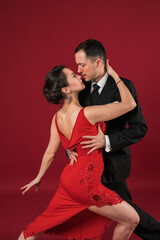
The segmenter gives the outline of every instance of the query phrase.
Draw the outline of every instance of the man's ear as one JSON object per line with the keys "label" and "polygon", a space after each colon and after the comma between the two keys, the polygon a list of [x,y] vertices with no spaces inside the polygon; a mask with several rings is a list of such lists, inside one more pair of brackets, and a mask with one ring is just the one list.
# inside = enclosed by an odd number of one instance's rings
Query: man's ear
{"label": "man's ear", "polygon": [[100,59],[97,59],[95,62],[97,68],[98,68],[102,66],[102,62],[104,62]]}
{"label": "man's ear", "polygon": [[68,94],[70,93],[70,89],[68,87],[64,87],[61,89],[62,93],[67,94]]}

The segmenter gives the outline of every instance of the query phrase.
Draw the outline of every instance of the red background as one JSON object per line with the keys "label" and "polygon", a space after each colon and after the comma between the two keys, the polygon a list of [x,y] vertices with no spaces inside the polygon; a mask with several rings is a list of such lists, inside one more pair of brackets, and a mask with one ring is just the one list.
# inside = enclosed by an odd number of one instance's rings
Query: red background
{"label": "red background", "polygon": [[[144,139],[139,143],[131,147],[132,155],[132,171],[128,182],[134,201],[160,221],[160,210],[159,206],[160,198],[159,184],[160,180],[159,174],[160,170],[159,155],[159,118],[160,114],[159,101],[160,86],[159,81],[160,72],[159,61],[160,30],[159,26],[160,20],[159,10],[160,6],[159,0],[113,1],[104,0],[96,1],[87,0],[75,1],[54,1],[48,0],[20,1],[2,0],[0,14],[1,34],[1,102],[1,169],[1,213],[1,237],[6,240],[16,239],[19,233],[25,225],[43,211],[57,188],[60,173],[68,160],[65,156],[64,150],[61,148],[55,161],[44,178],[38,193],[31,191],[25,196],[21,195],[19,188],[34,178],[38,171],[42,156],[48,143],[50,123],[57,107],[47,103],[42,93],[44,78],[47,72],[55,65],[64,64],[76,71],[76,65],[74,61],[74,49],[80,42],[90,38],[94,38],[102,42],[106,50],[110,63],[120,75],[133,81],[138,93],[139,98],[149,130]],[[106,231],[104,238],[111,239],[112,228]],[[39,239],[52,239],[44,236]],[[135,240],[139,237],[131,236]]]}

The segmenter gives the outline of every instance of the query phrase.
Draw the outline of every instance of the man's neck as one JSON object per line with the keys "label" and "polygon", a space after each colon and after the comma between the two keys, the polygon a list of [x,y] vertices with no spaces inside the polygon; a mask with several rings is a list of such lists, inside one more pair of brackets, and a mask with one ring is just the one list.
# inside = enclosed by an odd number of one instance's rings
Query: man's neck
{"label": "man's neck", "polygon": [[96,79],[93,80],[97,83],[104,77],[107,72],[108,71],[104,71],[103,73],[99,75]]}

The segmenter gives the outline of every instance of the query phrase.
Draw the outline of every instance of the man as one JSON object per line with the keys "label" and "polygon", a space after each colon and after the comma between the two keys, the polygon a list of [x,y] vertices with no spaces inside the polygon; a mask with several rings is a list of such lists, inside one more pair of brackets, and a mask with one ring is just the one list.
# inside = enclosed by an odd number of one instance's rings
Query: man
{"label": "man", "polygon": [[[160,240],[160,223],[133,203],[132,202],[132,198],[127,185],[126,179],[129,177],[130,173],[131,162],[129,146],[140,141],[145,135],[147,131],[147,128],[137,96],[136,90],[132,82],[124,78],[121,78],[129,89],[137,103],[137,107],[132,111],[116,119],[106,122],[107,128],[105,137],[99,127],[97,136],[84,136],[83,148],[89,148],[89,153],[98,148],[104,148],[103,154],[104,164],[104,171],[102,177],[102,184],[108,188],[117,192],[120,196],[134,207],[140,216],[140,223],[135,230],[134,233],[143,239],[148,240]],[[119,92],[114,81],[111,76],[108,75],[106,67],[106,55],[104,47],[99,41],[92,39],[88,39],[88,40],[79,44],[75,51],[75,60],[78,66],[78,71],[84,78],[86,87],[79,95],[79,99],[82,106],[99,105],[105,104],[113,102],[121,101]],[[72,162],[76,160],[77,154],[73,152],[69,151],[69,155]]]}

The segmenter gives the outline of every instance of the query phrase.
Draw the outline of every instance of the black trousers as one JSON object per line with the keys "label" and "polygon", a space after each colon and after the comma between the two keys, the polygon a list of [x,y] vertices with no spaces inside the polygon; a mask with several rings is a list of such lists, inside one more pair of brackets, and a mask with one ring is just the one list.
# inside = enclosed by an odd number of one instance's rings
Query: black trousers
{"label": "black trousers", "polygon": [[[107,184],[102,184],[105,186],[110,189],[114,191],[127,202],[136,210],[139,215],[140,219],[140,222],[136,228],[135,227],[134,233],[144,240],[160,240],[160,222],[159,222],[132,202],[132,198],[128,188],[126,180],[123,181],[119,183]],[[158,202],[157,204],[159,204]]]}

